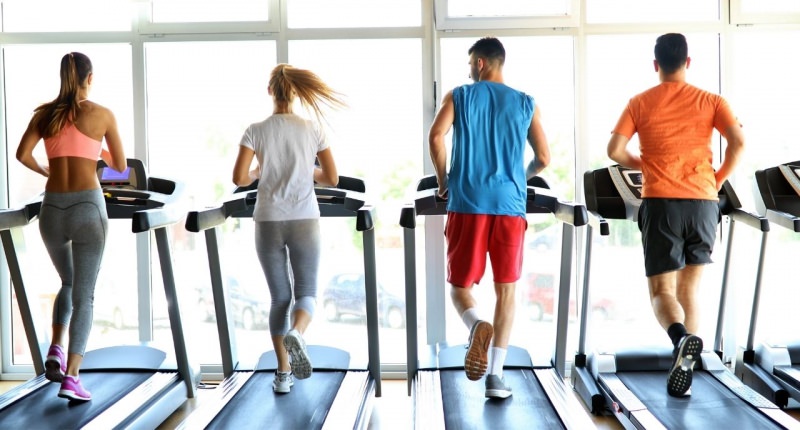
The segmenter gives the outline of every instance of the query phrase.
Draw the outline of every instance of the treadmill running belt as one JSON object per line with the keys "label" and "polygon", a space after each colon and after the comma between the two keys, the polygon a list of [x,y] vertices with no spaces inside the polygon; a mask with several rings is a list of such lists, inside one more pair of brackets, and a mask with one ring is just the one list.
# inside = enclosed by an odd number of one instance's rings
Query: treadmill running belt
{"label": "treadmill running belt", "polygon": [[459,429],[482,429],[486,428],[507,429],[519,428],[532,429],[554,429],[565,428],[531,369],[505,369],[504,374],[506,383],[512,390],[512,396],[506,399],[489,399],[485,397],[484,379],[477,381],[468,380],[462,368],[458,370],[440,370],[442,396],[446,427],[448,430]]}
{"label": "treadmill running belt", "polygon": [[[82,403],[72,402],[56,396],[61,386],[57,383],[50,383],[4,409],[0,413],[0,429],[79,428],[86,424],[153,375],[153,372],[105,372],[85,371],[80,373],[80,379],[85,388],[92,393],[92,401]],[[30,413],[33,408],[38,413]]]}
{"label": "treadmill running belt", "polygon": [[206,429],[258,429],[263,428],[286,429],[320,429],[324,422],[345,375],[345,371],[314,371],[310,378],[302,380],[295,379],[291,392],[286,394],[277,394],[273,392],[272,384],[275,374],[271,371],[257,371],[252,376],[211,422]]}
{"label": "treadmill running belt", "polygon": [[690,428],[707,429],[711,428],[734,429],[755,429],[776,427],[775,423],[728,389],[707,372],[695,371],[693,375],[692,396],[683,398],[676,398],[668,395],[666,389],[667,372],[662,371],[655,372],[620,372],[616,374],[625,384],[667,428]]}

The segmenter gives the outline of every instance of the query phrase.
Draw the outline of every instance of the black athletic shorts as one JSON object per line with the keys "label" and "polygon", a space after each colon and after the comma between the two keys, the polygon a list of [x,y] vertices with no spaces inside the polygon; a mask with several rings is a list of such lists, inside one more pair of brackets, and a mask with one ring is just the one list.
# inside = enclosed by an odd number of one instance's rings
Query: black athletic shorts
{"label": "black athletic shorts", "polygon": [[698,265],[712,263],[711,255],[716,238],[717,227],[721,218],[718,202],[710,200],[645,198],[639,209],[638,224],[641,231],[645,263],[645,271],[647,277],[681,269],[687,265]]}

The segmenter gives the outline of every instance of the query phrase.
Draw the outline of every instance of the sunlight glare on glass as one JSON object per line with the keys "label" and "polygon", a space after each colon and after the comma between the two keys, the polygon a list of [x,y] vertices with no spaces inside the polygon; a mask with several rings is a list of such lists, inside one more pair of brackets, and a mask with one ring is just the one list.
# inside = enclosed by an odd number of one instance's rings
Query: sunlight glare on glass
{"label": "sunlight glare on glass", "polygon": [[632,23],[655,22],[680,22],[715,21],[720,18],[718,0],[675,0],[668,2],[657,0],[592,0],[586,2],[586,21],[592,23]]}
{"label": "sunlight glare on glass", "polygon": [[293,0],[288,2],[288,27],[293,28],[339,28],[380,27],[408,27],[421,25],[421,8],[419,2],[404,0]]}
{"label": "sunlight glare on glass", "polygon": [[795,13],[800,12],[800,3],[796,0],[740,0],[742,13]]}
{"label": "sunlight glare on glass", "polygon": [[264,0],[227,0],[223,1],[215,0],[152,0],[152,21],[157,23],[204,22],[269,21],[269,2]]}
{"label": "sunlight glare on glass", "polygon": [[454,18],[475,17],[512,17],[559,16],[568,15],[570,12],[570,4],[569,0],[541,0],[537,1],[519,0],[496,0],[492,1],[476,0],[449,0],[447,3],[447,15]]}

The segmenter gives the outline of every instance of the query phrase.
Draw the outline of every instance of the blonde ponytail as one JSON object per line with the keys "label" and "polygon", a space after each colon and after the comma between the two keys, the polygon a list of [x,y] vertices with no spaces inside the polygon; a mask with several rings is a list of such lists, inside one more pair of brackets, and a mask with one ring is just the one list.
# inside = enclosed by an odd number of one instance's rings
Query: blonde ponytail
{"label": "blonde ponytail", "polygon": [[280,64],[273,69],[270,77],[269,86],[273,97],[278,101],[292,103],[297,96],[304,108],[312,110],[319,121],[324,119],[323,105],[333,108],[341,108],[346,107],[346,103],[342,100],[342,95],[331,88],[326,84],[314,73],[308,70],[296,68],[286,64]]}

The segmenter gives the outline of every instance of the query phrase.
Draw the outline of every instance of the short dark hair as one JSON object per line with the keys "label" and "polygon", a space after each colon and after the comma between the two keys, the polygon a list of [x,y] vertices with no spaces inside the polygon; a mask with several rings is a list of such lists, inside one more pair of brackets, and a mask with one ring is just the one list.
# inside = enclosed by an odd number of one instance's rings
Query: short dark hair
{"label": "short dark hair", "polygon": [[685,38],[682,34],[676,33],[668,33],[657,38],[656,44],[654,50],[655,58],[660,68],[667,74],[671,74],[678,70],[686,63],[688,56],[688,46]]}
{"label": "short dark hair", "polygon": [[475,54],[479,57],[485,58],[491,61],[497,61],[499,65],[503,65],[505,60],[505,50],[501,42],[497,38],[491,37],[485,37],[480,39],[472,45],[468,51],[469,55]]}

